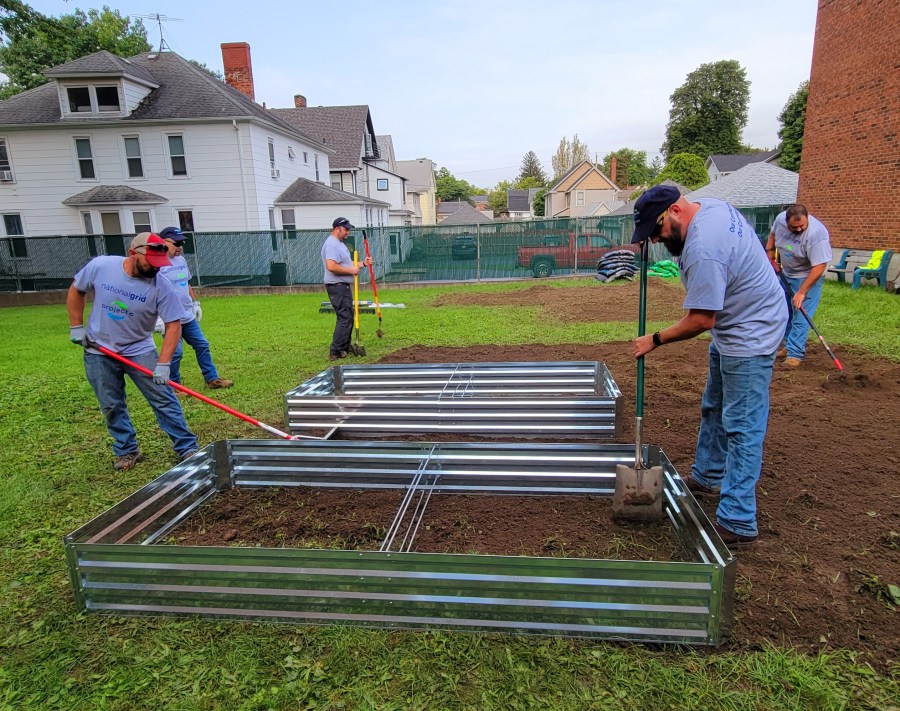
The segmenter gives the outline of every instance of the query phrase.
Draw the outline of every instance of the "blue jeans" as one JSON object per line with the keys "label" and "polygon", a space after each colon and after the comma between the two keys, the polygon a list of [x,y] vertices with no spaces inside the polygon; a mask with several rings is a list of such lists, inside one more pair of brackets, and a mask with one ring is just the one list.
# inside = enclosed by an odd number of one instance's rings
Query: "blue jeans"
{"label": "blue jeans", "polygon": [[197,361],[204,379],[207,383],[220,378],[213,363],[209,343],[196,319],[181,325],[183,338],[179,341],[172,359],[170,373],[170,380],[181,384],[180,371],[180,365],[183,355],[183,343],[186,342],[194,349]]}
{"label": "blue jeans", "polygon": [[[786,347],[788,352],[787,356],[801,360],[804,358],[809,328],[809,324],[800,311],[795,309],[789,304],[791,317],[789,319],[785,335]],[[803,302],[803,307],[810,319],[813,319],[821,298],[824,280],[824,276],[814,284],[807,293]],[[793,278],[783,275],[793,293],[797,293],[806,278]],[[785,289],[787,300],[791,302],[791,298]]]}
{"label": "blue jeans", "polygon": [[[136,433],[127,408],[124,375],[128,375],[152,407],[158,424],[173,442],[173,448],[179,456],[198,449],[198,439],[188,428],[181,407],[170,385],[156,385],[150,376],[141,373],[105,355],[86,352],[84,356],[85,372],[97,398],[109,432],[113,439],[113,449],[116,456],[138,452]],[[154,350],[128,359],[150,370],[155,368],[158,356]]]}
{"label": "blue jeans", "polygon": [[347,282],[325,284],[327,292],[336,315],[336,323],[330,348],[330,355],[338,355],[342,352],[349,352],[351,345],[352,331],[354,324],[354,309],[352,285]]}
{"label": "blue jeans", "polygon": [[701,405],[701,421],[695,461],[691,471],[692,477],[702,485],[721,492],[717,514],[718,523],[733,533],[749,536],[757,535],[755,486],[760,476],[763,449],[769,410],[769,389],[776,355],[740,357],[721,355],[711,343],[709,354],[709,374]]}

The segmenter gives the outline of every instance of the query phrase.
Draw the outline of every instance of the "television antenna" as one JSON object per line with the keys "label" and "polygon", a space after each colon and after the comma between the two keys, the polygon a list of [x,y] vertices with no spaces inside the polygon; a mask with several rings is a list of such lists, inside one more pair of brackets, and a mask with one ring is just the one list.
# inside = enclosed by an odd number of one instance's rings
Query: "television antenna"
{"label": "television antenna", "polygon": [[170,17],[166,15],[157,13],[153,13],[149,14],[135,14],[129,15],[129,17],[153,20],[158,24],[160,35],[159,53],[167,49],[171,49],[164,39],[162,26],[164,22],[168,22],[172,21],[179,22],[183,22],[183,19],[179,18]]}

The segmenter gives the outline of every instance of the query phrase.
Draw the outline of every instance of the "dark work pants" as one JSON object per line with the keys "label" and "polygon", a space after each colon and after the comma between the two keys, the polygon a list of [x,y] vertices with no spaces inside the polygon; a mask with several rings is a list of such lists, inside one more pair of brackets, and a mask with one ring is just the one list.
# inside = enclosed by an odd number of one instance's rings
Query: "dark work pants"
{"label": "dark work pants", "polygon": [[349,351],[351,343],[351,336],[353,325],[353,308],[352,285],[348,283],[337,283],[333,284],[326,284],[326,288],[330,302],[336,313],[336,324],[330,349],[330,354],[335,355]]}

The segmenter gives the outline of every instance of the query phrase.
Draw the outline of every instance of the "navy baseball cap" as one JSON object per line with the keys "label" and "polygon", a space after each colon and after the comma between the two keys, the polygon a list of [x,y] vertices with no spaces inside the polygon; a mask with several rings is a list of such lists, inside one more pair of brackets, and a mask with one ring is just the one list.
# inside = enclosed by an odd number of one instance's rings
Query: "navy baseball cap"
{"label": "navy baseball cap", "polygon": [[667,185],[658,185],[650,188],[642,194],[635,204],[633,215],[635,229],[631,243],[638,243],[647,240],[656,228],[659,217],[682,196],[677,188]]}
{"label": "navy baseball cap", "polygon": [[181,229],[178,227],[171,226],[165,228],[158,233],[163,240],[170,239],[174,242],[179,243],[185,241],[185,237]]}
{"label": "navy baseball cap", "polygon": [[354,226],[350,223],[348,219],[344,217],[337,217],[333,222],[333,228],[343,227],[349,229],[354,229]]}

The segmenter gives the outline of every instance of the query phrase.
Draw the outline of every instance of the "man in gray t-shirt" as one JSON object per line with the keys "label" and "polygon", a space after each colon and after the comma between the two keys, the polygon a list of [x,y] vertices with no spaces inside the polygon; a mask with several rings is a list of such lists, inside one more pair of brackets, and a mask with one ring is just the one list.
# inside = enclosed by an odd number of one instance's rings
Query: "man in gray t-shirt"
{"label": "man in gray t-shirt", "polygon": [[[141,233],[131,241],[128,257],[102,256],[94,258],[76,274],[66,297],[71,341],[85,347],[84,359],[86,375],[98,400],[113,442],[114,468],[123,471],[130,469],[143,459],[127,407],[124,376],[128,375],[153,408],[158,423],[173,442],[173,448],[182,461],[198,451],[197,437],[188,430],[181,407],[168,384],[171,359],[181,335],[180,319],[183,309],[172,284],[156,275],[161,267],[170,265],[165,242],[155,234]],[[152,377],[123,364],[94,348],[92,344],[102,346],[154,372]],[[152,334],[157,315],[165,322],[166,329],[159,359]],[[86,328],[83,321],[88,291],[94,292],[94,300]]]}
{"label": "man in gray t-shirt", "polygon": [[792,315],[785,334],[785,344],[777,355],[785,358],[784,365],[791,368],[799,367],[804,357],[810,324],[800,311],[801,306],[811,320],[814,316],[821,298],[825,273],[832,258],[832,253],[828,231],[822,223],[810,214],[805,206],[796,203],[776,217],[769,235],[766,248],[771,264],[776,272],[780,272],[787,299],[792,308]]}
{"label": "man in gray t-shirt", "polygon": [[321,254],[326,290],[336,315],[336,323],[329,352],[329,360],[334,361],[346,357],[351,350],[351,338],[353,323],[353,298],[352,287],[354,279],[362,267],[366,267],[372,263],[368,257],[356,266],[345,242],[354,226],[345,217],[338,217],[333,222],[332,232],[322,245]]}
{"label": "man in gray t-shirt", "polygon": [[712,341],[709,350],[709,375],[701,403],[701,422],[694,465],[683,483],[696,496],[720,497],[715,528],[727,546],[749,545],[758,539],[755,486],[759,478],[769,409],[769,389],[776,353],[788,316],[783,293],[755,231],[733,205],[717,199],[686,200],[674,187],[656,186],[645,192],[635,205],[634,218],[636,228],[632,242],[661,241],[672,255],[678,257],[686,293],[684,304],[687,314],[678,322],[653,334],[634,340],[634,357],[641,357],[666,343],[689,339],[710,330]]}

